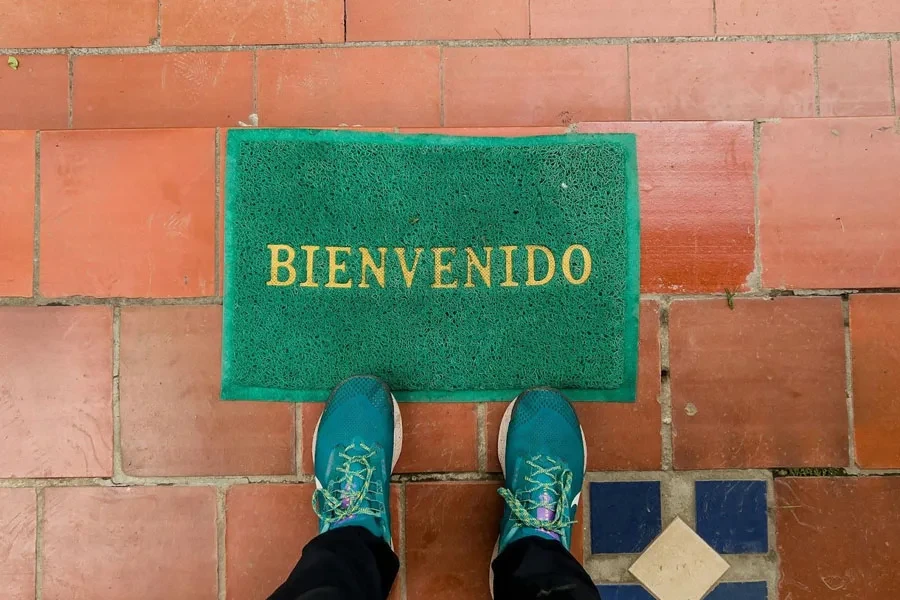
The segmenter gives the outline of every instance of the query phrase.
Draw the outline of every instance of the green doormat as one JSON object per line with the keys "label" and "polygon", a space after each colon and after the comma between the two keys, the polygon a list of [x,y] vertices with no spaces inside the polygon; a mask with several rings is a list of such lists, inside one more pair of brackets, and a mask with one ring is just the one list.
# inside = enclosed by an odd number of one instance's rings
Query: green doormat
{"label": "green doormat", "polygon": [[340,380],[358,373],[384,377],[401,401],[509,400],[523,388],[540,385],[562,388],[576,400],[634,401],[637,367],[639,224],[635,145],[632,135],[575,135],[520,138],[477,138],[319,130],[232,130],[227,140],[223,396],[230,399],[322,401]]}

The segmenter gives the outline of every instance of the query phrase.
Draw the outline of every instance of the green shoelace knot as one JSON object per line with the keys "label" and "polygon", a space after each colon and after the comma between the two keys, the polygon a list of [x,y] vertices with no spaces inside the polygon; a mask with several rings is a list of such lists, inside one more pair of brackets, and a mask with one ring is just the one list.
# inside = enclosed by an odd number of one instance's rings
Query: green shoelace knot
{"label": "green shoelace knot", "polygon": [[[576,522],[567,517],[569,507],[573,473],[551,458],[538,455],[526,461],[526,465],[532,469],[524,480],[532,486],[519,490],[515,494],[506,488],[498,488],[498,493],[505,501],[509,507],[512,515],[520,525],[528,528],[539,529],[557,534],[563,534],[565,529]],[[539,520],[537,516],[539,508],[549,511],[554,515],[552,520]],[[546,467],[541,465],[539,460],[550,465]],[[551,500],[556,496],[556,501]]]}
{"label": "green shoelace knot", "polygon": [[353,516],[366,515],[378,518],[385,512],[383,483],[373,480],[375,468],[371,461],[376,455],[375,450],[367,445],[354,443],[346,447],[337,454],[341,462],[336,468],[337,476],[313,494],[313,509],[317,516],[329,525]]}

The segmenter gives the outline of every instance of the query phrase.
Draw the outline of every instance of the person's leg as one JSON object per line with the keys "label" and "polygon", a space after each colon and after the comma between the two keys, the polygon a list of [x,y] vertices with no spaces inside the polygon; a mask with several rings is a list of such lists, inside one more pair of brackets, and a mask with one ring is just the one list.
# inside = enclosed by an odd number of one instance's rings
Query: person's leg
{"label": "person's leg", "polygon": [[387,598],[399,567],[399,562],[392,550],[390,513],[390,476],[399,456],[402,443],[402,426],[398,407],[386,385],[379,380],[369,377],[355,377],[340,384],[328,400],[313,439],[313,449],[316,490],[313,497],[313,507],[319,518],[319,535],[307,544],[298,563],[284,584],[273,593],[269,600],[383,600]]}
{"label": "person's leg", "polygon": [[590,577],[569,551],[572,529],[585,473],[586,451],[583,434],[574,408],[566,398],[554,390],[538,389],[524,392],[508,407],[501,424],[498,449],[506,486],[499,491],[506,503],[502,520],[497,556],[492,565],[492,591],[496,600],[599,600],[600,596]]}

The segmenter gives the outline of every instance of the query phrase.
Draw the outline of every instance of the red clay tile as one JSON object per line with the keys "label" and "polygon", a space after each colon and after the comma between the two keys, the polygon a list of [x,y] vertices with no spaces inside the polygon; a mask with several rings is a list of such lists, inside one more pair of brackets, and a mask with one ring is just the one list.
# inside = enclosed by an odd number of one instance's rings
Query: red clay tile
{"label": "red clay tile", "polygon": [[628,114],[627,63],[625,46],[597,45],[593,46],[489,47],[461,47],[445,48],[443,52],[444,102],[445,125],[453,127],[493,126],[566,126],[577,121],[626,119]]}
{"label": "red clay tile", "polygon": [[[314,488],[313,484],[287,485],[258,484],[234,486],[227,491],[226,548],[227,599],[242,600],[253,598],[264,598],[275,590],[287,577],[299,558],[303,547],[318,533],[318,522],[311,506],[311,499]],[[393,484],[391,494],[392,530],[395,551],[399,549],[400,530],[402,526],[400,508],[400,484]],[[399,580],[394,587],[394,598],[399,588]]]}
{"label": "red clay tile", "polygon": [[768,0],[717,0],[718,35],[812,34],[821,33],[889,32],[900,30],[900,5],[893,0],[855,0],[851,2],[836,2],[832,0],[795,0],[780,2]]}
{"label": "red clay tile", "polygon": [[161,41],[163,45],[224,45],[247,44],[284,44],[344,41],[344,6],[341,0],[201,0],[161,0]]}
{"label": "red clay tile", "polygon": [[897,382],[900,378],[900,346],[896,343],[900,335],[900,294],[855,295],[850,298],[850,328],[852,348],[852,365],[855,438],[858,464],[865,468],[900,468],[900,404],[897,400]]}
{"label": "red clay tile", "polygon": [[[15,71],[4,64],[0,64],[0,97],[4,100],[0,104],[0,129],[33,129],[66,128],[68,124],[68,58],[64,55],[28,55],[16,57],[20,65]],[[6,63],[7,59],[5,56],[1,62]],[[4,37],[0,32],[0,41]],[[0,0],[1,7],[4,0]]]}
{"label": "red clay tile", "polygon": [[103,477],[112,475],[112,315],[110,307],[83,306],[79,307],[0,307],[0,389],[0,421],[3,433],[0,437],[0,477]]}
{"label": "red clay tile", "polygon": [[489,598],[488,577],[492,552],[498,536],[503,501],[496,491],[499,484],[492,482],[433,482],[407,484],[406,521],[406,559],[407,597],[411,599],[427,598],[431,600]]}
{"label": "red clay tile", "polygon": [[0,39],[3,46],[11,48],[130,46],[146,46],[156,36],[157,22],[157,0],[93,0],[89,2],[73,2],[69,0],[42,0],[38,2],[22,2],[18,0],[0,0]]}
{"label": "red clay tile", "polygon": [[900,478],[878,477],[842,477],[838,478],[784,478],[775,480],[777,537],[780,566],[779,589],[781,598],[792,600],[842,600],[857,599],[886,600],[900,597],[900,579],[897,575],[897,565],[900,559],[900,513]]}
{"label": "red clay tile", "polygon": [[820,105],[820,115],[825,116],[861,116],[893,114],[891,103],[890,42],[882,41],[823,43],[818,44],[818,62]]}
{"label": "red clay tile", "polygon": [[93,131],[47,132],[42,135],[41,156],[41,209],[40,290],[46,296],[190,297],[214,294],[214,203],[215,187],[214,132],[210,130],[133,130],[129,131]]}
{"label": "red clay tile", "polygon": [[577,126],[578,133],[629,132],[637,134],[639,181],[641,195],[641,289],[645,292],[678,293],[719,292],[744,288],[754,265],[753,125],[748,122],[635,122],[631,123],[582,123]]}
{"label": "red clay tile", "polygon": [[528,0],[455,0],[451,2],[444,0],[421,0],[417,2],[408,2],[401,0],[347,0],[347,41],[408,40],[488,39],[529,38]]}
{"label": "red clay tile", "polygon": [[258,58],[258,95],[260,123],[266,126],[291,126],[330,127],[342,125],[430,127],[440,125],[440,50],[436,47],[416,47],[408,46],[260,51]]}
{"label": "red clay tile", "polygon": [[222,310],[220,306],[162,306],[158,307],[126,307],[122,309],[120,331],[120,403],[123,468],[129,475],[195,475],[290,474],[294,472],[294,406],[289,404],[270,402],[236,402],[220,400]]}
{"label": "red clay tile", "polygon": [[32,600],[35,596],[36,501],[34,489],[0,489],[0,557],[4,557],[0,564],[0,595],[6,600]]}
{"label": "red clay tile", "polygon": [[400,128],[398,133],[411,134],[421,133],[426,134],[434,134],[455,136],[510,137],[552,135],[564,135],[568,133],[568,127],[558,126],[546,126],[542,127],[442,127],[420,128]]}
{"label": "red clay tile", "polygon": [[711,0],[634,0],[627,3],[614,0],[531,0],[531,35],[535,38],[643,37],[648,36],[699,36],[712,35],[714,31],[714,14]]}
{"label": "red clay tile", "polygon": [[893,70],[894,94],[895,99],[900,97],[900,43],[895,42],[890,44],[891,45]]}
{"label": "red clay tile", "polygon": [[848,119],[788,120],[762,124],[759,175],[759,225],[763,285],[772,288],[854,288],[900,286],[900,237],[896,233],[896,223],[900,221],[900,204],[895,200],[900,185],[900,139],[893,118],[858,118]]}
{"label": "red clay tile", "polygon": [[[477,448],[477,428],[476,405],[471,403],[404,403],[400,405],[403,421],[403,448],[394,472],[403,473],[444,472],[459,472],[474,471],[478,469]],[[302,405],[303,451],[303,473],[313,473],[313,466],[311,445],[314,431],[322,412],[323,404],[317,403]]]}
{"label": "red clay tile", "polygon": [[638,44],[630,47],[631,98],[631,118],[637,120],[743,120],[771,117],[814,116],[813,46],[811,42],[716,42],[661,44]]}
{"label": "red clay tile", "polygon": [[253,58],[250,52],[80,56],[74,60],[73,123],[75,128],[192,127],[236,126],[241,121],[249,121],[253,108],[252,72]]}
{"label": "red clay tile", "polygon": [[0,181],[0,220],[4,231],[0,239],[0,296],[12,296],[27,297],[32,295],[33,264],[35,186],[35,133],[31,131],[0,131],[0,160],[4,173]]}
{"label": "red clay tile", "polygon": [[[641,303],[638,390],[637,402],[631,403],[579,402],[575,404],[585,435],[588,448],[588,470],[652,470],[661,468],[661,440],[660,431],[661,411],[658,399],[660,388],[659,321],[659,308],[656,302],[646,301]],[[486,420],[487,468],[491,473],[501,471],[497,450],[499,428],[507,403],[491,403],[487,405]]]}
{"label": "red clay tile", "polygon": [[226,597],[230,600],[241,600],[267,597],[285,580],[298,560],[304,545],[318,533],[317,519],[312,509],[311,499],[315,486],[311,484],[286,485],[240,485],[229,488],[226,497]]}
{"label": "red clay tile", "polygon": [[164,597],[168,600],[215,600],[217,592],[216,493],[212,487],[142,487],[46,488],[43,521],[43,600],[92,600],[122,598],[147,600]]}
{"label": "red clay tile", "polygon": [[732,311],[724,299],[675,301],[671,304],[669,336],[675,467],[679,469],[753,468],[808,466],[848,466],[848,432],[845,393],[844,329],[841,302],[837,297],[824,298],[791,298],[735,300]]}

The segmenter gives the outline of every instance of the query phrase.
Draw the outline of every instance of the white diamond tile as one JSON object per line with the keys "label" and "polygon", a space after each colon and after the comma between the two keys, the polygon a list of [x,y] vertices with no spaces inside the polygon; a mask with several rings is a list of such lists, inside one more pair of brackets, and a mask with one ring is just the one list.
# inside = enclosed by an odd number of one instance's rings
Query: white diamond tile
{"label": "white diamond tile", "polygon": [[628,570],[659,600],[700,600],[729,568],[728,563],[687,525],[680,518],[676,518],[636,561]]}

